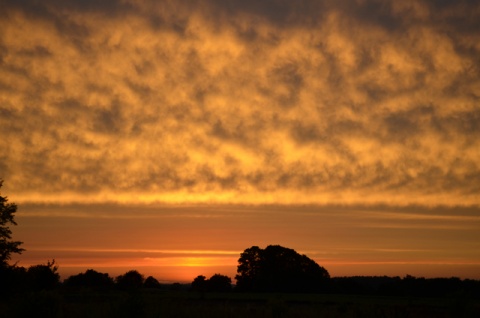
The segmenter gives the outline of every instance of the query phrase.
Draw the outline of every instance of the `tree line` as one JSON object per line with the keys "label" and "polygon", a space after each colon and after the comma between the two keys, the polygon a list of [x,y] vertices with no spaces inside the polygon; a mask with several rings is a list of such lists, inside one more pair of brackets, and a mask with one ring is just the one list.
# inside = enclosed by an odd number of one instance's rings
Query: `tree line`
{"label": "tree line", "polygon": [[[232,278],[217,273],[207,279],[204,275],[198,275],[189,285],[188,289],[195,292],[258,292],[291,293],[320,293],[413,296],[446,296],[458,293],[480,298],[480,281],[455,278],[435,278],[431,279],[419,278],[408,275],[403,278],[397,277],[341,277],[331,278],[327,270],[305,255],[298,254],[295,250],[277,245],[270,245],[263,249],[257,246],[253,246],[244,250],[240,255],[237,268],[236,285],[232,285]],[[166,288],[152,276],[146,278],[136,270],[131,270],[114,278],[105,273],[101,273],[91,269],[79,274],[70,276],[61,284],[57,265],[54,260],[27,268],[9,264],[12,254],[20,254],[25,250],[21,248],[22,242],[14,241],[9,225],[17,225],[13,217],[18,207],[13,203],[9,203],[8,198],[0,195],[0,293],[10,294],[16,292],[50,290],[62,287],[67,290],[74,289],[107,290],[115,289],[124,290],[138,290],[144,288]],[[181,289],[181,284],[171,284],[169,289]],[[3,184],[0,179],[0,189]]]}

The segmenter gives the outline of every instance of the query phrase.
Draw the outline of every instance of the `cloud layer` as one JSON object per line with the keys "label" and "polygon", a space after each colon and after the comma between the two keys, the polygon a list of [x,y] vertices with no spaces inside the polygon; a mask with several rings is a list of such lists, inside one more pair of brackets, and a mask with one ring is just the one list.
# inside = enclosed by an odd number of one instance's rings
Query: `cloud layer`
{"label": "cloud layer", "polygon": [[474,1],[213,1],[101,1],[52,1],[14,3],[2,0],[0,54],[0,176],[17,201],[123,201],[287,203],[479,205],[480,172],[480,6]]}

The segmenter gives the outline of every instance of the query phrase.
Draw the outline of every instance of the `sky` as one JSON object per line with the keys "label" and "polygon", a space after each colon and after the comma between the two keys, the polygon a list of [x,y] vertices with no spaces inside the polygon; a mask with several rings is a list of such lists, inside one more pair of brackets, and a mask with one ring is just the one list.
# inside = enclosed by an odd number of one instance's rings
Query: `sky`
{"label": "sky", "polygon": [[311,257],[335,276],[371,275],[480,278],[480,4],[476,1],[297,0],[111,1],[72,0],[16,1],[0,0],[0,178],[5,181],[0,193],[19,205],[13,238],[24,242],[25,253],[14,258],[23,267],[56,259],[63,278],[90,268],[116,275],[133,268],[164,281],[190,281],[198,275],[225,274],[234,277],[240,252],[249,247],[279,244]]}

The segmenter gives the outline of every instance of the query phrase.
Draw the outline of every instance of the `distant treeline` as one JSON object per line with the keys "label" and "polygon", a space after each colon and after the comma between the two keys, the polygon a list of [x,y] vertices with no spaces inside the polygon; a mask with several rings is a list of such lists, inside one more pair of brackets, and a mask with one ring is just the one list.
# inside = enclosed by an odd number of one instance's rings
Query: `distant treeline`
{"label": "distant treeline", "polygon": [[376,276],[337,277],[331,279],[329,293],[342,294],[394,296],[432,297],[466,296],[480,298],[480,280],[465,279],[463,280],[455,277],[449,278],[426,278],[407,275],[402,278],[398,277]]}
{"label": "distant treeline", "polygon": [[[171,284],[162,284],[152,276],[146,277],[134,269],[114,278],[105,273],[101,273],[91,269],[79,274],[70,276],[61,283],[58,268],[53,261],[43,265],[37,265],[26,268],[14,266],[0,268],[0,293],[4,295],[12,295],[25,292],[33,292],[45,290],[61,290],[66,291],[87,290],[96,291],[123,290],[130,291],[144,289],[175,290],[181,290],[206,293],[211,292],[272,292],[272,290],[265,291],[244,289],[245,286],[232,285],[230,277],[218,274],[214,275],[208,279],[202,275],[197,276],[190,284],[175,283]],[[433,297],[459,297],[480,298],[480,280],[449,278],[419,278],[408,275],[402,278],[398,277],[374,276],[335,277],[322,280],[321,292],[309,290],[299,291],[296,285],[294,289],[288,290],[289,284],[282,287],[280,292],[291,293],[304,292],[311,293],[362,295],[392,296]],[[279,286],[282,281],[280,277],[275,286]]]}
{"label": "distant treeline", "polygon": [[186,289],[191,285],[177,283],[169,284],[160,284],[154,277],[150,276],[146,278],[142,274],[135,270],[131,270],[122,275],[115,277],[110,277],[108,273],[101,273],[89,268],[86,272],[71,276],[61,282],[57,267],[54,260],[45,264],[31,266],[27,268],[15,266],[4,267],[0,267],[0,294],[7,295],[12,295],[27,292],[34,292],[54,290],[71,291],[83,290],[84,291],[96,291],[123,290],[130,291],[148,288],[153,289],[160,289],[177,290]]}

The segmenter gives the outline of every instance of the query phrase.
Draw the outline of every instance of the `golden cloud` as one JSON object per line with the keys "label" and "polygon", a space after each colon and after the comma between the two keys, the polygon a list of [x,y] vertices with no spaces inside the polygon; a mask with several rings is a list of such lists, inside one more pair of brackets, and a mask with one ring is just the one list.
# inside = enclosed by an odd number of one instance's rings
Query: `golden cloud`
{"label": "golden cloud", "polygon": [[211,1],[202,4],[167,2],[109,2],[103,5],[76,1],[11,4],[2,12],[0,50],[0,149],[0,176],[6,180],[5,187],[20,201],[206,202],[265,203],[479,205],[480,169],[479,50],[478,22],[479,6],[467,1],[441,5],[431,1],[392,3],[385,1],[336,2],[304,1],[299,6],[278,1]]}

